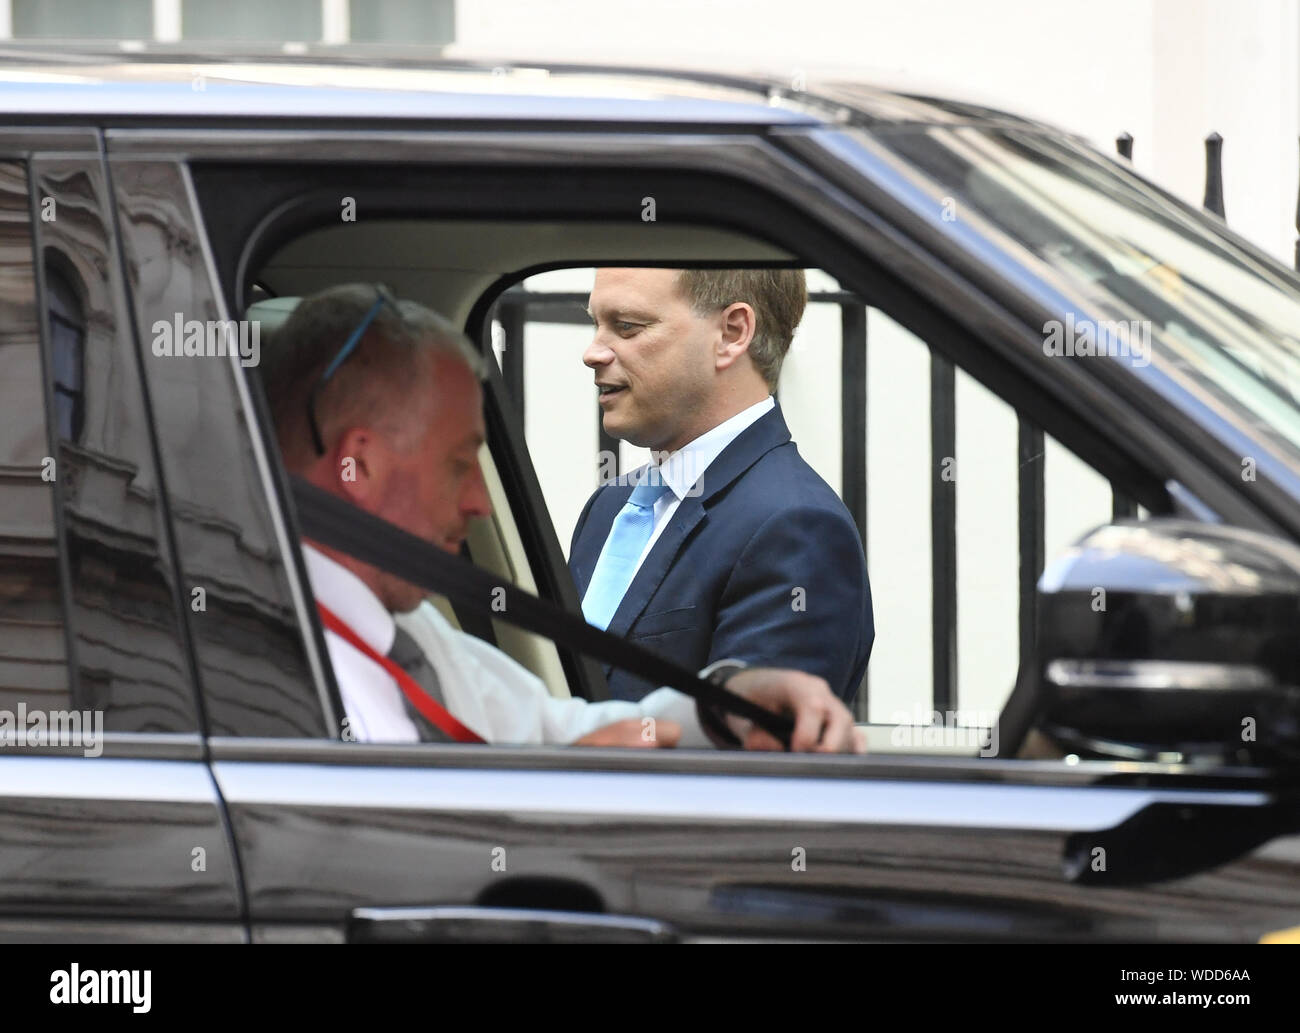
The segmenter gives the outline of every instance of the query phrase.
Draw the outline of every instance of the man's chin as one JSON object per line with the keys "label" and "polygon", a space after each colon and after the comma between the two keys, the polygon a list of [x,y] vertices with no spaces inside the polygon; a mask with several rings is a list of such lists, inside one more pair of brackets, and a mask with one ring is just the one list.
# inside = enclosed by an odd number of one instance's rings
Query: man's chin
{"label": "man's chin", "polygon": [[606,414],[603,424],[603,429],[608,435],[617,440],[626,442],[635,447],[650,447],[647,443],[649,436],[641,429],[624,421],[610,419],[610,414]]}
{"label": "man's chin", "polygon": [[[408,582],[393,579],[389,583],[388,589],[381,600],[390,613],[405,614],[415,610],[430,594],[421,587]],[[429,544],[450,555],[459,556],[464,536],[441,539],[426,539]]]}
{"label": "man's chin", "polygon": [[430,593],[417,584],[388,575],[375,592],[386,610],[393,614],[404,614],[415,610]]}

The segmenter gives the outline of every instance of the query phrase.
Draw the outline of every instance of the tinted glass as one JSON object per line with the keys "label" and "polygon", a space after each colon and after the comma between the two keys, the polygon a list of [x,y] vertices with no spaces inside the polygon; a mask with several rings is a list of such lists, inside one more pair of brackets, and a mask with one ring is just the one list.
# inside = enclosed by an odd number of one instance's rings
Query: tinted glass
{"label": "tinted glass", "polygon": [[[1270,443],[1293,471],[1300,471],[1300,295],[1281,269],[1225,238],[1209,219],[1190,212],[1143,181],[1070,140],[1032,131],[933,126],[920,131],[855,135],[858,141],[909,174],[913,186],[928,196],[934,217],[959,236],[967,222],[1008,254],[1031,255],[1044,283],[1076,302],[1078,322],[1095,326],[1095,347],[1140,368],[1150,365],[1229,421]],[[1078,343],[1077,327],[1058,327],[1051,346],[1063,350]]]}
{"label": "tinted glass", "polygon": [[[210,732],[217,735],[318,736],[326,733],[317,686],[310,673],[283,558],[249,435],[249,420],[236,389],[232,359],[216,354],[217,335],[207,336],[207,326],[220,318],[181,167],[172,162],[114,162],[113,173],[132,297],[179,552],[185,610],[193,638]],[[192,345],[203,339],[202,354],[184,354],[184,339],[193,329]],[[254,338],[244,341],[251,356]]]}
{"label": "tinted glass", "polygon": [[181,631],[178,602],[147,413],[112,242],[105,185],[98,157],[33,161],[38,208],[36,240],[44,268],[48,334],[47,353],[57,437],[57,480],[71,592],[69,612],[79,706],[104,711],[105,729],[135,732],[195,732],[198,726],[194,692]]}
{"label": "tinted glass", "polygon": [[45,271],[45,292],[47,328],[53,385],[55,422],[59,438],[80,441],[85,419],[85,393],[84,389],[86,318],[80,299],[81,294],[56,264],[47,264]]}
{"label": "tinted glass", "polygon": [[12,714],[20,702],[31,708],[67,707],[69,686],[59,580],[59,556],[52,477],[56,474],[46,426],[28,182],[24,165],[0,162],[0,494],[0,708]]}

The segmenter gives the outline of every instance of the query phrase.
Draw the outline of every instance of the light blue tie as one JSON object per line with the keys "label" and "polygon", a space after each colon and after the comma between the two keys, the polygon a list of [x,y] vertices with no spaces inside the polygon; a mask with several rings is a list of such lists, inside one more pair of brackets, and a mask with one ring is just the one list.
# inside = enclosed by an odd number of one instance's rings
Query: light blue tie
{"label": "light blue tie", "polygon": [[616,517],[598,560],[582,604],[583,613],[589,623],[603,629],[607,628],[634,576],[639,558],[652,537],[654,526],[654,504],[670,487],[657,478],[653,479],[659,483],[643,482],[635,487],[628,501]]}

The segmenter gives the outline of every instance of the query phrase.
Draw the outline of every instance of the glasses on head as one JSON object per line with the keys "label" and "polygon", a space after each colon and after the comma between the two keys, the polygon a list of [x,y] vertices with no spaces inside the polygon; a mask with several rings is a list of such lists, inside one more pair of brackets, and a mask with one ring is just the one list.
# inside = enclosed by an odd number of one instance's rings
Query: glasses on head
{"label": "glasses on head", "polygon": [[389,291],[382,286],[376,285],[376,300],[324,370],[308,395],[307,410],[310,431],[317,455],[324,456],[326,451],[315,412],[317,395],[347,360],[356,350],[364,335],[385,305],[389,306],[400,321],[403,317],[399,307]]}

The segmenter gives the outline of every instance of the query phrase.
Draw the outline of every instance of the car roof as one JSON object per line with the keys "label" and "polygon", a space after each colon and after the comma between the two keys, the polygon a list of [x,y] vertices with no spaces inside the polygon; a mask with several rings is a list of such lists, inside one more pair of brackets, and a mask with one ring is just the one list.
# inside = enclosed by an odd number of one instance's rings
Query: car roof
{"label": "car roof", "polygon": [[23,121],[94,117],[98,119],[292,118],[406,120],[415,119],[643,122],[755,126],[994,124],[1045,127],[1007,112],[950,98],[922,95],[843,77],[809,75],[806,81],[766,74],[723,74],[710,71],[567,63],[472,60],[413,54],[411,49],[287,44],[280,47],[197,48],[188,44],[101,43],[84,44],[6,44],[0,48],[0,110]]}

